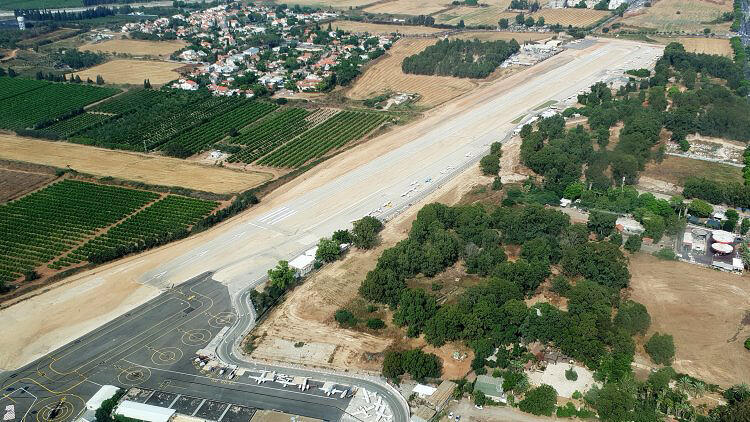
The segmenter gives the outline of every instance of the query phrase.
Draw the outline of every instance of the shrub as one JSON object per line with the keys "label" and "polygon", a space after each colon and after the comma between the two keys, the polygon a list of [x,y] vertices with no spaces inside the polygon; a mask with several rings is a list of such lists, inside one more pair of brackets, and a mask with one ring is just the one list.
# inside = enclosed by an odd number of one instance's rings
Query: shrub
{"label": "shrub", "polygon": [[571,367],[565,371],[565,376],[567,380],[572,381],[576,381],[578,378],[577,372],[572,368],[574,367]]}
{"label": "shrub", "polygon": [[658,251],[653,253],[654,256],[660,259],[667,260],[677,260],[677,257],[674,251],[671,247],[664,247]]}
{"label": "shrub", "polygon": [[500,190],[504,187],[503,186],[500,176],[496,176],[493,180],[492,185],[492,189],[496,191]]}
{"label": "shrub", "polygon": [[381,329],[385,327],[385,325],[384,321],[378,318],[372,318],[367,320],[366,325],[369,329],[377,330]]}
{"label": "shrub", "polygon": [[357,320],[355,316],[349,311],[345,309],[338,309],[334,315],[334,319],[338,322],[341,327],[352,327],[357,324]]}
{"label": "shrub", "polygon": [[645,306],[636,302],[629,300],[621,304],[614,319],[614,323],[618,326],[623,328],[627,331],[629,335],[633,335],[637,333],[645,334],[649,327],[651,322],[650,316]]}
{"label": "shrub", "polygon": [[673,338],[671,335],[655,332],[644,346],[646,350],[653,362],[658,363],[656,364],[670,365],[675,353],[675,348]]}
{"label": "shrub", "polygon": [[633,253],[638,252],[641,248],[642,242],[642,238],[638,235],[630,235],[626,241],[624,247],[627,251]]}
{"label": "shrub", "polygon": [[749,337],[745,340],[744,344],[744,347],[749,350],[750,350],[750,337]]}
{"label": "shrub", "polygon": [[480,161],[480,167],[483,174],[488,175],[497,175],[500,170],[499,157],[494,154],[488,154],[483,157]]}
{"label": "shrub", "polygon": [[569,290],[570,290],[571,286],[567,278],[561,275],[554,277],[552,283],[551,290],[556,293],[562,296],[565,296]]}

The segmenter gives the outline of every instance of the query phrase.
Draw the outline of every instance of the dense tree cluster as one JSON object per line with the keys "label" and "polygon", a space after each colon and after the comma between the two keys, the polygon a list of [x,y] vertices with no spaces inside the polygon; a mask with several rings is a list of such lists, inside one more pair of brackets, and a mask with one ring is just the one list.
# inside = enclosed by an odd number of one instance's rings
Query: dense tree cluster
{"label": "dense tree cluster", "polygon": [[112,8],[100,6],[95,8],[75,12],[71,11],[54,11],[43,9],[16,9],[14,12],[16,17],[22,16],[27,19],[34,21],[66,21],[91,19],[110,16],[120,13],[129,13],[133,10],[128,5],[121,8]]}
{"label": "dense tree cluster", "polygon": [[519,50],[519,45],[514,39],[509,42],[503,41],[491,41],[485,42],[477,40],[444,39],[417,54],[405,58],[402,63],[402,69],[405,73],[462,77],[473,78],[484,78],[494,71],[503,61]]}
{"label": "dense tree cluster", "polygon": [[104,61],[105,56],[98,53],[86,51],[81,51],[74,49],[63,49],[65,50],[60,50],[53,55],[53,59],[62,65],[67,66],[73,69],[80,69],[94,66]]}
{"label": "dense tree cluster", "polygon": [[[734,207],[750,208],[750,187],[738,182],[724,182],[713,179],[701,178],[690,178],[685,182],[683,194],[686,198],[697,198],[713,204],[727,204]],[[700,217],[706,217],[708,216],[696,209],[696,214]],[[695,202],[694,199],[691,204]],[[708,214],[713,210],[711,209]]]}
{"label": "dense tree cluster", "polygon": [[386,353],[383,365],[383,373],[388,379],[398,380],[402,374],[408,373],[415,380],[422,381],[427,378],[435,378],[440,376],[442,369],[442,364],[439,358],[435,355],[431,353],[426,353],[418,349],[412,349],[404,351],[391,351]]}

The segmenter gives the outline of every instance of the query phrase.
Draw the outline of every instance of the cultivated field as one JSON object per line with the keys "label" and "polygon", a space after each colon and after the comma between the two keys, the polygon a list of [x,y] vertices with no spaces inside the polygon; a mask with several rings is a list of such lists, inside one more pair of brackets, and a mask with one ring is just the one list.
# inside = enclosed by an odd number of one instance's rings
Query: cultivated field
{"label": "cultivated field", "polygon": [[659,38],[658,41],[667,44],[671,42],[678,42],[682,44],[688,52],[712,54],[716,54],[729,57],[733,57],[733,52],[729,40],[727,39],[681,37],[679,38]]}
{"label": "cultivated field", "polygon": [[417,104],[428,106],[436,106],[474,88],[476,83],[468,80],[450,77],[405,74],[401,69],[401,63],[405,57],[418,53],[430,45],[435,43],[437,39],[401,39],[379,60],[367,68],[364,74],[360,76],[346,94],[349,98],[361,100],[375,96],[387,91],[417,93],[422,97]]}
{"label": "cultivated field", "polygon": [[90,43],[82,46],[78,49],[86,51],[95,51],[107,53],[122,53],[137,56],[169,56],[171,53],[180,49],[188,44],[181,40],[161,41],[131,40],[127,39],[113,39],[98,43]]}
{"label": "cultivated field", "polygon": [[576,27],[586,27],[595,23],[601,19],[611,14],[612,12],[589,9],[566,8],[564,9],[543,9],[532,14],[533,18],[536,20],[540,17],[544,17],[546,24],[559,24],[565,27],[569,25]]}
{"label": "cultivated field", "polygon": [[145,78],[149,79],[152,84],[161,84],[179,78],[179,74],[175,70],[183,65],[178,63],[142,60],[113,60],[94,67],[73,73],[79,75],[84,81],[87,78],[96,79],[97,75],[101,75],[107,83],[142,85]]}
{"label": "cultivated field", "polygon": [[651,315],[652,323],[648,335],[655,331],[665,332],[674,336],[676,351],[673,367],[677,370],[725,387],[736,383],[747,382],[750,378],[750,352],[744,349],[742,343],[750,334],[750,283],[747,275],[741,276],[703,268],[687,263],[662,261],[644,254],[638,254],[631,258],[632,288],[632,299],[645,305]]}
{"label": "cultivated field", "polygon": [[365,32],[373,34],[389,34],[395,32],[408,35],[421,34],[430,34],[443,31],[442,29],[422,26],[401,25],[391,24],[379,24],[360,22],[341,20],[332,22],[332,28],[357,33],[361,33]]}
{"label": "cultivated field", "polygon": [[259,185],[272,178],[271,174],[251,171],[247,172],[232,170],[225,168],[200,165],[180,159],[109,150],[74,144],[44,141],[10,135],[0,135],[0,158],[31,162],[64,168],[68,166],[78,171],[101,176],[109,176],[157,185],[180,186],[192,189],[220,193],[227,193],[243,191]]}
{"label": "cultivated field", "polygon": [[450,0],[426,0],[422,1],[408,0],[391,0],[377,3],[364,9],[364,11],[369,13],[384,14],[415,15],[427,15],[436,13],[451,6]]}
{"label": "cultivated field", "polygon": [[634,15],[625,16],[622,21],[624,25],[646,28],[667,32],[683,33],[702,33],[703,29],[707,27],[718,33],[727,33],[732,22],[710,25],[706,23],[712,21],[725,12],[732,11],[732,1],[728,0],[707,1],[697,0],[659,0],[652,3],[652,7],[642,9]]}
{"label": "cultivated field", "polygon": [[459,24],[462,19],[466,25],[497,25],[500,18],[506,18],[512,21],[518,13],[507,11],[507,5],[491,5],[488,7],[477,7],[459,6],[434,16],[437,23],[455,25]]}
{"label": "cultivated field", "polygon": [[0,203],[19,197],[28,192],[43,186],[55,178],[55,176],[51,174],[38,173],[12,169],[0,168]]}

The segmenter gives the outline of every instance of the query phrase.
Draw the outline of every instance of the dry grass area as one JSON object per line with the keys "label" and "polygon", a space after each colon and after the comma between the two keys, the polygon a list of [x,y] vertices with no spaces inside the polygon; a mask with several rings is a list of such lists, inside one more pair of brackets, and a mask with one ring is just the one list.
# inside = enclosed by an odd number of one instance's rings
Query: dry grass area
{"label": "dry grass area", "polygon": [[78,171],[101,176],[108,176],[158,185],[177,186],[218,193],[227,193],[243,191],[259,185],[271,178],[270,174],[258,172],[243,172],[220,167],[200,165],[180,159],[121,151],[117,151],[61,142],[50,142],[4,134],[0,134],[0,158],[30,162],[64,168],[68,166]]}
{"label": "dry grass area", "polygon": [[517,13],[507,11],[507,4],[500,5],[492,4],[488,7],[474,7],[462,6],[456,7],[435,16],[436,22],[443,24],[457,25],[462,19],[466,25],[496,25],[501,18],[506,18],[512,21]]}
{"label": "dry grass area", "polygon": [[525,32],[463,32],[456,35],[452,35],[448,38],[467,39],[478,39],[481,41],[496,41],[501,40],[508,41],[514,38],[519,44],[551,38],[551,35],[547,33]]}
{"label": "dry grass area", "polygon": [[650,162],[641,176],[643,176],[682,186],[689,177],[703,177],[713,179],[722,182],[742,182],[743,180],[741,168],[718,163],[667,155],[661,163]]}
{"label": "dry grass area", "polygon": [[80,47],[80,50],[89,51],[95,51],[107,53],[122,53],[137,56],[168,56],[172,53],[186,46],[188,44],[181,40],[159,41],[136,40],[124,39],[113,39],[102,42],[86,44]]}
{"label": "dry grass area", "polygon": [[696,53],[716,54],[729,57],[733,57],[733,49],[732,51],[729,39],[680,37],[681,38],[657,38],[658,41],[667,44],[671,42],[679,42],[685,47],[686,51]]}
{"label": "dry grass area", "polygon": [[372,34],[388,34],[396,32],[407,35],[424,34],[430,34],[443,31],[442,29],[422,26],[387,24],[381,24],[361,22],[342,20],[337,20],[332,23],[332,28],[351,32],[360,33],[366,32]]}
{"label": "dry grass area", "polygon": [[84,80],[87,78],[96,79],[97,75],[101,75],[107,83],[141,85],[145,79],[149,79],[152,84],[161,84],[179,78],[179,74],[175,70],[183,65],[178,63],[142,60],[113,60],[76,73]]}
{"label": "dry grass area", "polygon": [[673,366],[677,370],[723,386],[744,382],[750,379],[750,352],[745,350],[742,343],[750,334],[750,277],[721,272],[682,262],[665,262],[645,254],[638,254],[631,258],[632,287],[632,299],[645,305],[651,315],[652,323],[648,335],[656,331],[669,333],[674,336],[676,355]]}
{"label": "dry grass area", "polygon": [[715,20],[721,13],[732,11],[732,0],[726,0],[706,1],[702,0],[659,0],[652,3],[652,7],[642,9],[634,14],[625,16],[622,21],[624,25],[653,29],[668,32],[702,33],[703,29],[707,27],[712,29],[716,33],[727,33],[731,24],[730,22],[710,25],[706,23]]}
{"label": "dry grass area", "polygon": [[386,55],[367,68],[363,75],[358,78],[346,95],[350,98],[360,100],[372,97],[387,91],[418,93],[421,97],[418,104],[426,106],[435,106],[458,96],[476,87],[476,83],[469,80],[443,76],[434,76],[405,74],[401,69],[401,63],[405,57],[416,54],[438,41],[435,39],[401,39],[395,43]]}
{"label": "dry grass area", "polygon": [[380,2],[364,9],[365,12],[372,13],[388,14],[409,15],[427,15],[436,13],[447,8],[451,7],[451,0],[426,0],[422,1],[414,0],[394,0],[388,1]]}
{"label": "dry grass area", "polygon": [[593,24],[605,17],[610,15],[612,12],[589,9],[566,8],[564,9],[543,9],[532,14],[535,20],[543,16],[546,24],[559,24],[565,27],[569,25],[576,27],[585,27]]}

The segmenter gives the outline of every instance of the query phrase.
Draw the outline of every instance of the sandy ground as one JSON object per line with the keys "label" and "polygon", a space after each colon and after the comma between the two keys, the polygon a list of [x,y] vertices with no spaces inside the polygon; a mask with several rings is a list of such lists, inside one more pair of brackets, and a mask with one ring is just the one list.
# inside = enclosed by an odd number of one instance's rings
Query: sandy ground
{"label": "sandy ground", "polygon": [[702,33],[704,27],[709,27],[716,33],[727,33],[732,22],[713,25],[702,23],[714,20],[722,13],[732,11],[732,1],[728,0],[709,1],[697,0],[659,0],[652,3],[652,8],[643,8],[635,14],[628,15],[622,20],[622,24],[655,29],[667,32],[673,32]]}
{"label": "sandy ground", "polygon": [[673,367],[677,370],[725,387],[750,380],[750,352],[744,349],[743,342],[750,334],[750,277],[721,272],[682,262],[665,262],[645,254],[637,254],[631,258],[632,288],[631,298],[647,307],[652,319],[652,324],[647,336],[656,331],[669,333],[674,336],[676,355]]}
{"label": "sandy ground", "polygon": [[657,40],[666,44],[673,42],[678,42],[684,45],[686,51],[696,53],[716,54],[728,57],[733,57],[733,50],[728,39],[710,38],[697,38],[682,37],[678,38],[658,38]]}
{"label": "sandy ground", "polygon": [[[529,414],[512,407],[490,406],[486,406],[482,409],[477,409],[469,399],[462,399],[459,403],[448,409],[455,414],[461,416],[461,420],[468,422],[472,421],[481,422],[495,422],[499,421],[506,422],[546,422],[560,419]],[[442,421],[448,421],[447,417],[442,419]]]}
{"label": "sandy ground", "polygon": [[[61,345],[94,329],[139,305],[155,297],[161,292],[157,289],[140,284],[130,278],[118,283],[106,283],[103,278],[94,278],[93,283],[91,279],[80,279],[55,289],[55,294],[42,294],[17,304],[10,308],[0,310],[0,318],[3,322],[5,338],[0,356],[0,370],[8,370],[18,367],[51,351],[50,344]],[[44,309],[45,317],[39,319],[38,310]],[[34,339],[34,341],[17,341],[21,338]]]}
{"label": "sandy ground", "polygon": [[389,34],[395,32],[408,35],[421,34],[430,34],[443,31],[444,29],[421,26],[386,24],[380,24],[361,22],[342,20],[337,20],[332,23],[332,27],[334,30],[338,28],[346,31],[355,32],[367,32],[373,34]]}
{"label": "sandy ground", "polygon": [[438,12],[451,6],[451,0],[395,0],[393,1],[381,2],[364,9],[365,12],[372,13],[415,15],[429,15]]}
{"label": "sandy ground", "polygon": [[[333,180],[384,154],[425,133],[448,116],[458,115],[471,111],[524,82],[535,75],[544,74],[570,62],[580,55],[590,57],[592,51],[611,44],[615,50],[619,44],[631,46],[637,43],[605,40],[586,51],[569,51],[505,79],[495,81],[457,100],[428,111],[423,119],[391,131],[335,157],[307,172],[292,183],[265,196],[259,205],[238,216],[195,236],[75,276],[70,281],[80,280],[84,283],[96,284],[99,277],[104,278],[108,285],[118,285],[148,273],[190,253],[197,252],[208,243],[243,228],[260,217],[321,186],[327,186]],[[222,248],[174,268],[161,281],[165,283],[179,283],[208,268],[224,268],[215,275],[228,280],[247,273],[248,260],[252,259],[262,264],[275,262],[276,257],[256,256],[252,258],[247,254],[255,248]],[[0,352],[33,347],[39,354],[27,354],[14,360],[13,364],[18,365],[31,361],[46,351],[53,350],[73,338],[50,334],[33,336],[24,324],[19,323],[4,331],[4,340]],[[528,95],[519,100],[517,107],[532,108],[545,100],[544,83],[560,83],[556,81],[547,82],[543,79],[534,79],[539,94]],[[47,320],[47,315],[59,312],[65,314],[60,305],[53,305],[47,308],[35,308],[32,312],[28,310],[30,321]],[[58,295],[66,293],[64,287],[41,294],[51,303],[55,303]],[[15,317],[17,306],[0,311],[0,321]],[[53,332],[60,329],[53,320],[45,333]],[[119,153],[101,149],[102,159]],[[77,160],[81,164],[91,165],[92,158]],[[111,315],[108,309],[96,306],[99,312]],[[446,198],[445,202],[457,201],[461,196],[454,193],[454,199]],[[46,154],[35,151],[35,156],[46,159]],[[459,180],[467,180],[462,177],[443,185],[447,187]],[[465,188],[469,189],[477,183],[468,182]],[[293,216],[287,220],[289,224],[296,221]],[[35,140],[23,141],[16,138],[17,142],[29,143]],[[76,312],[77,308],[67,308],[68,312]],[[48,143],[44,145],[65,145],[60,143]],[[410,209],[415,210],[420,207],[416,204]],[[138,286],[130,284],[133,292]],[[57,341],[43,340],[55,337]],[[259,244],[267,239],[257,239]],[[198,177],[192,177],[188,180],[194,181]],[[482,131],[481,125],[475,129]],[[340,206],[336,203],[329,206]]]}
{"label": "sandy ground", "polygon": [[[538,385],[545,384],[550,385],[554,388],[559,396],[569,398],[577,391],[584,393],[590,389],[594,383],[593,372],[582,366],[571,365],[567,363],[548,364],[543,372],[534,371],[529,374],[529,381],[534,385]],[[575,382],[567,380],[565,376],[565,372],[572,367],[576,372],[578,377]]]}
{"label": "sandy ground", "polygon": [[52,142],[20,137],[14,135],[0,134],[0,158],[23,161],[29,161],[64,168],[68,166],[81,172],[143,182],[156,185],[181,186],[193,189],[219,193],[240,192],[261,184],[271,178],[270,174],[255,172],[242,172],[219,167],[199,165],[180,159],[104,149],[62,142]]}
{"label": "sandy ground", "polygon": [[417,53],[438,41],[435,39],[401,39],[381,58],[372,65],[368,67],[346,94],[349,98],[361,100],[369,98],[390,90],[395,92],[418,93],[421,97],[417,104],[428,106],[432,106],[440,104],[458,96],[476,87],[476,83],[471,80],[444,76],[434,76],[405,74],[401,69],[401,64],[404,58]]}
{"label": "sandy ground", "polygon": [[152,84],[162,84],[173,80],[179,78],[179,74],[175,70],[183,65],[179,63],[142,60],[113,60],[94,67],[74,73],[81,77],[85,81],[87,77],[95,80],[97,75],[101,75],[107,83],[141,85],[145,79],[149,79]]}
{"label": "sandy ground", "polygon": [[95,51],[109,53],[123,53],[135,56],[168,56],[173,52],[185,47],[187,43],[181,40],[163,41],[130,40],[128,39],[113,39],[98,43],[91,43],[83,45],[79,49],[85,51]]}

